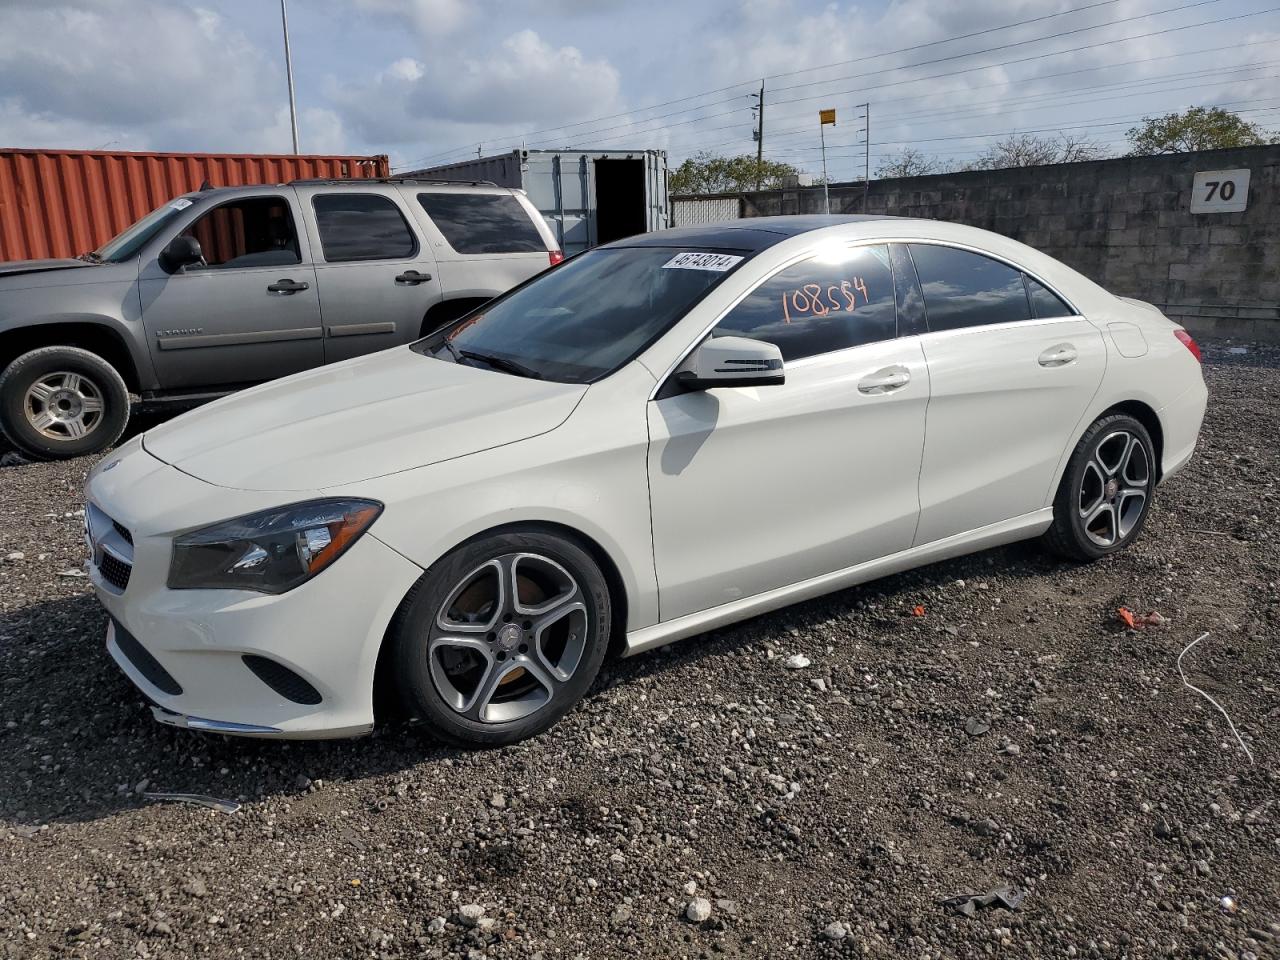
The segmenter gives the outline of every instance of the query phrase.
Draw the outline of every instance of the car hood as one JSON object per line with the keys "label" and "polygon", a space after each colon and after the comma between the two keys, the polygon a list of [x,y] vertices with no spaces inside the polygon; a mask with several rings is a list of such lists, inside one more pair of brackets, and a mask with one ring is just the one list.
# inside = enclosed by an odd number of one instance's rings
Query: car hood
{"label": "car hood", "polygon": [[211,403],[145,433],[142,443],[152,455],[205,482],[232,488],[262,490],[311,490],[342,485],[450,459],[522,440],[554,429],[569,416],[587,387],[534,380],[430,358],[405,346],[284,378]]}

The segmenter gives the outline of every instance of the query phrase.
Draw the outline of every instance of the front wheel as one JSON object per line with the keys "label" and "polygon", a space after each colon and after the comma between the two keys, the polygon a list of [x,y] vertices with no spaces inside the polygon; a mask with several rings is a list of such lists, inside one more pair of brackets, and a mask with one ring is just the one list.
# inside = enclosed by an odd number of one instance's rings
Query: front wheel
{"label": "front wheel", "polygon": [[1156,477],[1155,449],[1148,431],[1139,421],[1125,414],[1111,414],[1100,418],[1091,425],[1077,445],[1069,461],[1054,502],[1054,522],[1044,539],[1051,549],[1072,559],[1091,561],[1125,548],[1137,538],[1149,513]]}
{"label": "front wheel", "polygon": [[119,373],[105,359],[89,351],[71,346],[49,346],[30,351],[14,359],[0,375],[0,431],[22,452],[37,459],[60,460],[100,452],[116,441],[127,426],[130,410],[129,392]]}
{"label": "front wheel", "polygon": [[600,668],[608,646],[612,613],[607,583],[594,559],[574,541],[539,529],[491,535],[458,548],[429,569],[406,600],[390,632],[397,685],[406,708],[444,740],[464,746],[503,746],[547,730],[585,694]]}

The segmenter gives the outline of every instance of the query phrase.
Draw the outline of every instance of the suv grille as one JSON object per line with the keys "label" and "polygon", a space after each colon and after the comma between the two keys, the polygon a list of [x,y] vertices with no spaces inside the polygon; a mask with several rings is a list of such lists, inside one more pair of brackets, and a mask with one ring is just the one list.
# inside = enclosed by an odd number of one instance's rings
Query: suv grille
{"label": "suv grille", "polygon": [[117,621],[113,619],[116,644],[137,670],[156,688],[169,695],[176,696],[183,693],[183,688],[142,644]]}

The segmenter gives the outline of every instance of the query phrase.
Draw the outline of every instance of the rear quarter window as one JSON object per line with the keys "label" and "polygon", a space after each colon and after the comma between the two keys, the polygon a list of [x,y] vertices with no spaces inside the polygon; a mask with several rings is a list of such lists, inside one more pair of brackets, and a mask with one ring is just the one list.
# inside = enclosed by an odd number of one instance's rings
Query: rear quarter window
{"label": "rear quarter window", "polygon": [[522,204],[513,196],[506,194],[424,193],[417,194],[419,203],[455,252],[463,254],[486,254],[547,252],[547,246]]}

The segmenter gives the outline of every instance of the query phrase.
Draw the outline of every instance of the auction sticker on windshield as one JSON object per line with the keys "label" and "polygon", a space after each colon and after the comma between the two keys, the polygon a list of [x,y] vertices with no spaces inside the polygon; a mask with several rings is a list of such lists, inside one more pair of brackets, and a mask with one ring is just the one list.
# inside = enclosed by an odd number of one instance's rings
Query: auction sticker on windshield
{"label": "auction sticker on windshield", "polygon": [[720,254],[703,252],[688,251],[675,255],[663,265],[663,269],[689,269],[719,272],[726,272],[743,260],[742,256]]}

